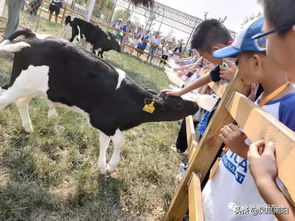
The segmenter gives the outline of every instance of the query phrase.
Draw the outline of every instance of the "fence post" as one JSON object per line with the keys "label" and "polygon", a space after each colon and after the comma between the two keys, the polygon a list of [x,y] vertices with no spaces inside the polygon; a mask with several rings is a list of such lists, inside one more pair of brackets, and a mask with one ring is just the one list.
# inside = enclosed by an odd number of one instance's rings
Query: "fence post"
{"label": "fence post", "polygon": [[5,0],[0,0],[0,14],[2,18],[4,14],[5,4]]}
{"label": "fence post", "polygon": [[61,22],[61,25],[63,25],[64,21],[67,8],[66,4],[63,11]]}
{"label": "fence post", "polygon": [[42,7],[43,9],[43,3],[45,2],[42,1],[41,5],[38,10],[40,10],[39,13],[39,14],[36,25],[35,32],[37,32],[37,31],[41,17]]}
{"label": "fence post", "polygon": [[202,201],[201,184],[199,175],[195,173],[193,173],[191,177],[191,179],[188,185],[189,197],[189,203],[188,201],[189,207],[189,219],[192,221],[203,221],[204,219],[203,205]]}

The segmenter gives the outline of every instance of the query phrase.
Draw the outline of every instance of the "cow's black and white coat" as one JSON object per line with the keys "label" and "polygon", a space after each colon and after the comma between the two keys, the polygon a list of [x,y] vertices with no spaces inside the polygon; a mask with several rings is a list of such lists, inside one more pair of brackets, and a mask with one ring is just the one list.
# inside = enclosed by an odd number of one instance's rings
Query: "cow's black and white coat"
{"label": "cow's black and white coat", "polygon": [[[41,95],[49,99],[50,104],[59,103],[76,109],[83,113],[89,120],[90,125],[100,130],[100,151],[98,165],[102,173],[105,174],[113,172],[119,163],[120,157],[120,150],[124,143],[124,138],[121,131],[134,127],[144,122],[161,121],[173,121],[195,113],[198,109],[197,105],[193,102],[184,100],[179,97],[175,97],[162,94],[158,96],[141,87],[135,83],[128,77],[124,71],[118,69],[99,59],[94,55],[66,41],[48,38],[44,39],[30,38],[20,42],[12,44],[7,40],[0,44],[0,52],[15,52],[12,71],[11,80],[6,90],[2,90],[0,97],[0,108],[2,109],[11,103],[15,103],[20,114],[25,130],[30,132],[33,130],[28,111],[28,106],[31,99],[36,96]],[[108,165],[106,163],[106,151],[109,145],[111,139],[114,145],[114,151]],[[154,101],[155,113],[148,113],[143,110],[144,104]],[[10,41],[19,35],[24,33],[18,32],[10,38]]]}
{"label": "cow's black and white coat", "polygon": [[72,35],[69,41],[74,43],[75,44],[79,43],[79,42],[84,40],[92,44],[93,48],[92,51],[95,55],[96,53],[96,49],[98,52],[98,56],[99,54],[102,59],[104,51],[115,50],[119,52],[120,52],[120,44],[110,32],[105,33],[101,28],[83,20],[79,18],[68,15],[65,19],[65,25],[63,33],[63,37],[65,38],[66,34],[71,31]]}

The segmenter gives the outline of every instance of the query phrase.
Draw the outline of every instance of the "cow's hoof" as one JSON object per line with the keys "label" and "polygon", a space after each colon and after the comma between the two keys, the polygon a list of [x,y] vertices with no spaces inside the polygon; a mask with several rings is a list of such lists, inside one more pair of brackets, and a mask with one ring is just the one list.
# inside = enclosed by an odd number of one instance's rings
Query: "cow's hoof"
{"label": "cow's hoof", "polygon": [[106,175],[107,171],[106,165],[103,164],[98,162],[98,167],[100,171],[100,172],[102,175]]}
{"label": "cow's hoof", "polygon": [[104,168],[105,169],[99,168],[100,172],[100,174],[101,174],[106,176],[107,174],[107,170]]}
{"label": "cow's hoof", "polygon": [[107,166],[106,173],[109,177],[114,171],[115,173],[116,169],[115,167],[111,167],[109,164]]}
{"label": "cow's hoof", "polygon": [[33,132],[33,128],[24,128],[24,131],[27,133],[32,133]]}

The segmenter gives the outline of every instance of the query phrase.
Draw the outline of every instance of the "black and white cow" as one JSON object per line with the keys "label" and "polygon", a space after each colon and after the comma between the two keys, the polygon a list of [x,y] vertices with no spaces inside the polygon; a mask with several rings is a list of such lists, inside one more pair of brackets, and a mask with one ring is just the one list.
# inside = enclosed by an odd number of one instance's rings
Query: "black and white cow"
{"label": "black and white cow", "polygon": [[[91,126],[100,130],[100,151],[98,163],[101,173],[106,174],[112,173],[118,165],[120,158],[120,152],[124,142],[124,138],[121,131],[126,130],[146,122],[169,121],[173,121],[184,118],[185,116],[194,114],[198,109],[196,103],[185,100],[179,97],[170,96],[165,94],[156,95],[138,85],[129,78],[124,71],[114,67],[81,48],[67,41],[50,38],[43,39],[33,38],[29,38],[16,43],[9,42],[20,35],[25,33],[18,31],[7,41],[0,43],[0,52],[15,52],[12,71],[11,80],[6,90],[2,91],[0,95],[0,110],[12,103],[16,103],[19,112],[24,126],[27,131],[32,131],[32,126],[28,111],[28,105],[32,98],[41,95],[45,97],[52,103],[60,103],[67,106],[72,107],[81,112],[88,118]],[[106,165],[106,151],[109,145],[111,139],[114,145],[114,151],[109,163]],[[25,36],[30,36],[27,32]]]}
{"label": "black and white cow", "polygon": [[115,38],[110,32],[105,33],[101,28],[83,20],[79,18],[74,17],[70,15],[68,15],[65,19],[65,26],[63,34],[63,37],[65,37],[66,33],[70,31],[72,32],[72,36],[70,40],[70,42],[77,43],[82,40],[84,40],[92,44],[93,47],[92,52],[96,54],[96,50],[98,51],[98,55],[100,55],[102,59],[104,51],[115,50],[119,52],[121,51],[119,43]]}

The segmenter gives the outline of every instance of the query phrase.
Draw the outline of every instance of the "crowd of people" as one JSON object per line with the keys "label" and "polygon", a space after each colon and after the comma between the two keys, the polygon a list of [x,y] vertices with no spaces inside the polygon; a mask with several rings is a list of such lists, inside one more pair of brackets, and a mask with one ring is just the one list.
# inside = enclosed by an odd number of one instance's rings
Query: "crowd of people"
{"label": "crowd of people", "polygon": [[[157,31],[151,34],[149,30],[145,30],[140,26],[136,28],[132,27],[131,21],[126,21],[126,23],[123,23],[123,19],[119,18],[118,21],[113,24],[113,29],[112,33],[121,43],[121,49],[124,50],[126,44],[133,46],[134,47],[129,48],[129,54],[133,54],[135,48],[137,57],[141,57],[145,52],[147,53],[146,60],[151,63],[154,59],[155,56],[159,57],[160,59],[159,65],[165,65],[167,60],[171,58],[176,60],[182,57],[184,52],[182,43],[176,44],[171,41],[161,37],[159,32]],[[8,37],[15,32],[19,24],[19,15],[21,10],[23,9],[33,16],[36,16],[38,11],[42,4],[43,0],[33,0],[29,1],[23,0],[5,0],[8,7],[8,21],[5,30],[4,34],[4,38]],[[60,10],[63,5],[63,0],[52,0],[49,6],[49,20],[50,22],[54,13],[55,15],[55,23],[57,23]]]}
{"label": "crowd of people", "polygon": [[177,60],[183,56],[183,47],[181,43],[175,45],[171,40],[166,40],[165,38],[161,38],[160,33],[157,31],[151,34],[149,30],[145,30],[140,26],[136,28],[132,28],[131,21],[128,20],[124,25],[123,19],[119,18],[118,21],[113,24],[113,34],[121,43],[121,49],[124,50],[126,43],[132,46],[129,51],[129,54],[133,54],[135,48],[137,53],[136,56],[140,58],[146,49],[147,54],[146,60],[151,63],[156,55],[157,56],[162,59],[160,59],[159,65],[163,64],[164,67],[168,58],[171,58]]}
{"label": "crowd of people", "polygon": [[[192,38],[191,47],[197,50],[199,55],[205,59],[202,63],[194,57],[178,61],[178,67],[174,67],[174,71],[180,76],[185,76],[188,82],[182,89],[167,89],[162,91],[174,96],[181,96],[196,89],[201,93],[215,93],[208,86],[209,82],[231,81],[238,68],[242,70],[240,74],[244,82],[249,85],[248,97],[264,110],[272,115],[291,130],[295,131],[295,90],[294,86],[295,34],[295,2],[291,0],[282,1],[278,0],[261,0],[264,10],[264,17],[253,21],[233,40],[228,30],[220,21],[213,19],[205,20],[196,27]],[[202,192],[205,220],[244,220],[271,221],[276,219],[283,220],[295,220],[294,202],[290,199],[284,198],[283,191],[286,195],[288,191],[278,177],[278,170],[276,165],[275,148],[275,143],[262,140],[252,143],[235,122],[221,128],[219,135],[224,144],[210,172],[205,178],[206,182]],[[214,111],[198,113],[194,118],[201,139]],[[183,153],[187,147],[185,140],[185,126],[182,126],[177,142],[177,148]],[[200,67],[211,69],[210,74],[199,76]]]}

